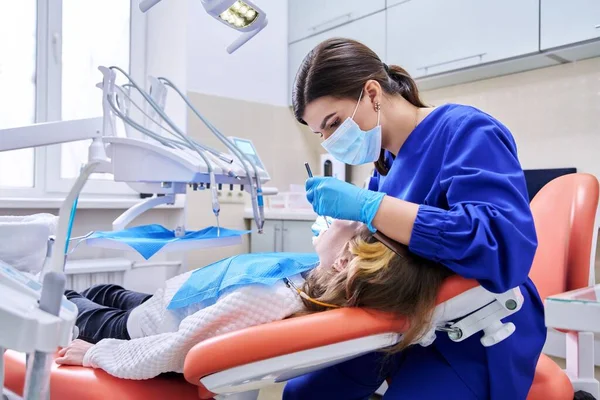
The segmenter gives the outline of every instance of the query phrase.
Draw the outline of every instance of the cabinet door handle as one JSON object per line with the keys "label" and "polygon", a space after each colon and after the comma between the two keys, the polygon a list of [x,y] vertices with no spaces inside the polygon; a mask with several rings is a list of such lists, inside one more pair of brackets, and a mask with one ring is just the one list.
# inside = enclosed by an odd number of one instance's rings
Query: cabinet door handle
{"label": "cabinet door handle", "polygon": [[409,2],[412,0],[406,0],[402,1],[391,6],[387,6],[386,4],[386,8],[388,8],[395,7]]}
{"label": "cabinet door handle", "polygon": [[61,40],[61,35],[57,32],[56,32],[52,34],[51,39],[51,45],[53,57],[56,64],[59,64],[61,61],[61,55],[62,57],[61,48],[62,47]]}
{"label": "cabinet door handle", "polygon": [[280,231],[282,231],[282,246],[281,251],[283,252],[287,251],[286,248],[287,247],[286,244],[285,235],[288,230],[287,228],[284,228]]}
{"label": "cabinet door handle", "polygon": [[345,18],[346,22],[350,21],[352,17],[352,13],[350,12],[331,19],[325,21],[311,27],[310,30],[315,31],[319,29],[320,27]]}
{"label": "cabinet door handle", "polygon": [[275,233],[274,234],[273,246],[274,252],[277,252],[277,238],[279,231],[280,233],[280,229],[279,227],[275,227],[274,230]]}
{"label": "cabinet door handle", "polygon": [[429,73],[428,72],[428,69],[445,65],[450,64],[455,62],[468,60],[474,58],[479,58],[480,63],[481,62],[484,55],[488,54],[486,53],[481,53],[474,55],[460,58],[447,61],[435,64],[433,64],[417,68],[419,70],[425,70],[425,74]]}

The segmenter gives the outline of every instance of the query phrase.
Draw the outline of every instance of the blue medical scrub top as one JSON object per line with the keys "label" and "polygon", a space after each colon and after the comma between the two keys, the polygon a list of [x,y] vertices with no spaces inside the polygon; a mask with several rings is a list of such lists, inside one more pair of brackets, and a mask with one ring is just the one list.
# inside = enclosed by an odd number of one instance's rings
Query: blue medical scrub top
{"label": "blue medical scrub top", "polygon": [[450,104],[435,109],[415,128],[403,145],[395,158],[387,154],[389,172],[385,177],[375,173],[368,188],[420,205],[409,247],[412,252],[442,264],[463,277],[475,279],[488,290],[498,293],[520,286],[524,299],[524,306],[520,311],[504,320],[515,323],[516,331],[509,338],[487,349],[480,344],[480,334],[455,344],[443,333],[439,332],[432,348],[441,354],[461,378],[476,393],[489,393],[490,399],[525,399],[532,382],[536,365],[546,337],[542,302],[533,283],[528,277],[537,245],[537,240],[523,172],[517,157],[516,145],[510,131],[494,118],[472,107]]}

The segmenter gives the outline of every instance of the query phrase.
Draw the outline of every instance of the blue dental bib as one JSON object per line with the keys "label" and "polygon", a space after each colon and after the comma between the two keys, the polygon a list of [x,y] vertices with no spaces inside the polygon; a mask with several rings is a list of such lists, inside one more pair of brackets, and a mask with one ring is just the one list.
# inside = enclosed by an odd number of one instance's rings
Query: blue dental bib
{"label": "blue dental bib", "polygon": [[271,286],[281,279],[301,273],[316,267],[319,262],[317,254],[309,253],[255,253],[234,256],[195,270],[177,292],[166,309],[177,309],[208,300],[216,300],[225,289],[254,284],[262,284]]}

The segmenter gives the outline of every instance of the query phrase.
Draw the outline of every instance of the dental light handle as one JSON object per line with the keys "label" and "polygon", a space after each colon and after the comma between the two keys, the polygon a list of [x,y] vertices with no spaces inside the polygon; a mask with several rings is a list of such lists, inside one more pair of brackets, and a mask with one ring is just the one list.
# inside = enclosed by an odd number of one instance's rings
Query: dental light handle
{"label": "dental light handle", "polygon": [[227,47],[226,51],[230,54],[234,52],[246,43],[260,32],[266,25],[267,25],[268,21],[265,17],[262,24],[255,29],[254,30],[242,33],[236,40]]}
{"label": "dental light handle", "polygon": [[[49,399],[49,394],[50,378],[52,358],[51,354],[45,353],[40,351],[36,351],[27,366],[27,370],[24,393],[24,400],[44,400]],[[60,312],[62,297],[66,284],[66,279],[64,273],[51,271],[44,275],[42,290],[39,302],[39,309],[57,317]]]}
{"label": "dental light handle", "polygon": [[142,0],[139,5],[140,10],[145,13],[161,1],[162,0]]}

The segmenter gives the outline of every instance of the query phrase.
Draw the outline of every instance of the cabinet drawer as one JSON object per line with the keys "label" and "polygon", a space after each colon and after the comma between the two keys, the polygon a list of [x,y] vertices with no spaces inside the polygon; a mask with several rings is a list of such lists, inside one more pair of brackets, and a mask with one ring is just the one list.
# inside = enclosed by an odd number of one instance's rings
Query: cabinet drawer
{"label": "cabinet drawer", "polygon": [[288,34],[288,38],[289,42],[294,42],[307,37],[336,27],[381,10],[385,9],[385,0],[290,0],[288,4],[288,19],[289,23]]}
{"label": "cabinet drawer", "polygon": [[283,223],[283,252],[313,253],[314,249],[312,242],[313,233],[312,232],[311,227],[315,221],[293,221],[285,220]]}
{"label": "cabinet drawer", "polygon": [[282,233],[283,225],[282,221],[272,220],[266,220],[263,227],[263,233],[259,234],[256,232],[252,232],[250,240],[250,249],[251,253],[258,253],[282,251]]}

